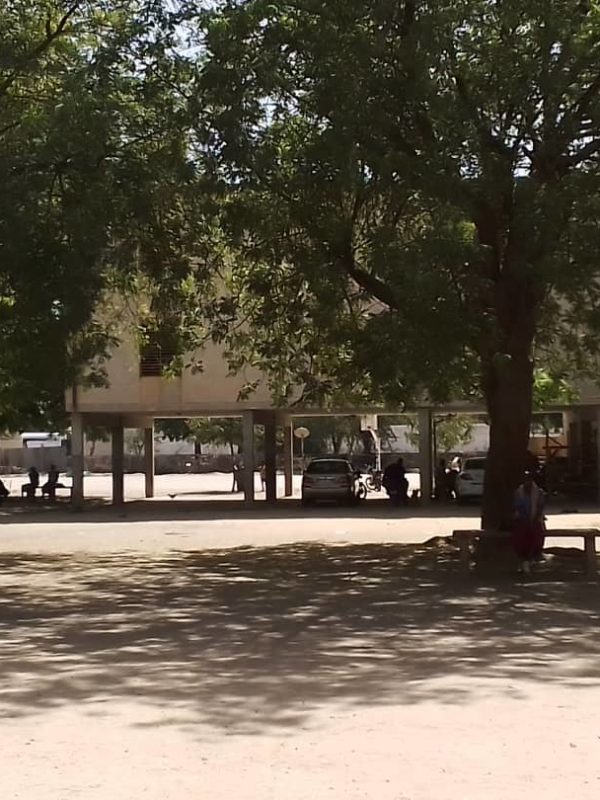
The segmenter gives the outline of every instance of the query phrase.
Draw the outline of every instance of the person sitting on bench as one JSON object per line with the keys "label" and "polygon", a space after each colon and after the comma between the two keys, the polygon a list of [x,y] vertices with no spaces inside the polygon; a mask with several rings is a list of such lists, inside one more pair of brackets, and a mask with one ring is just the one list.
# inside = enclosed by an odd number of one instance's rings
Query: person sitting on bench
{"label": "person sitting on bench", "polygon": [[0,503],[4,501],[9,495],[10,493],[9,491],[2,480],[0,478]]}
{"label": "person sitting on bench", "polygon": [[59,485],[59,479],[60,475],[55,465],[51,464],[49,469],[47,482],[42,487],[42,494],[53,500],[56,496],[56,490]]}
{"label": "person sitting on bench", "polygon": [[21,493],[25,495],[30,499],[34,499],[37,490],[39,486],[39,482],[40,478],[39,473],[35,466],[29,469],[28,474],[29,479],[29,483],[22,486],[22,490]]}

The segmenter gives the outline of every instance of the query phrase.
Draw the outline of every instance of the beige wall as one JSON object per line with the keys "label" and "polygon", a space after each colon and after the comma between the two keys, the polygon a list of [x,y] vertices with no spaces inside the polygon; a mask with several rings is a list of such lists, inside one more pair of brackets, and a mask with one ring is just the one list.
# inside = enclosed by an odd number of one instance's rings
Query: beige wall
{"label": "beige wall", "polygon": [[[72,390],[66,393],[66,411],[101,414],[137,414],[156,417],[231,414],[240,413],[246,409],[265,409],[274,407],[264,378],[256,389],[244,402],[238,399],[240,392],[246,384],[260,378],[260,371],[248,368],[239,374],[231,376],[221,347],[210,342],[199,355],[204,367],[203,371],[195,373],[188,369],[181,376],[173,378],[140,377],[138,345],[132,334],[121,334],[121,342],[105,366],[108,378],[108,386],[104,388],[77,389],[75,405]],[[600,405],[600,390],[592,382],[581,385],[575,404],[579,415],[587,413],[583,406],[589,405],[590,418],[596,419],[596,404]]]}
{"label": "beige wall", "polygon": [[[114,333],[121,342],[105,365],[108,379],[108,387],[70,390],[66,394],[66,410],[92,414],[124,414],[154,417],[239,414],[246,409],[266,409],[274,407],[264,378],[246,400],[238,400],[240,392],[247,384],[262,378],[259,371],[249,368],[236,375],[231,375],[221,346],[210,343],[196,356],[204,365],[203,371],[195,373],[188,369],[181,376],[173,378],[141,377],[139,373],[139,349],[134,333],[136,312],[134,301],[114,297],[103,305],[102,318],[111,321]],[[579,385],[579,395],[573,406],[600,406],[600,388],[590,381]],[[447,404],[444,410],[471,412],[484,410],[460,401],[454,404]],[[377,411],[372,408],[359,409],[337,409],[341,412],[363,413]],[[296,414],[315,412],[314,410],[296,408]],[[596,411],[594,407],[589,413],[596,419]]]}
{"label": "beige wall", "polygon": [[108,387],[84,389],[78,386],[76,393],[68,391],[66,395],[67,410],[100,414],[104,413],[145,414],[152,416],[189,416],[194,414],[227,413],[240,412],[247,408],[271,408],[271,395],[263,381],[247,401],[238,401],[239,393],[247,383],[260,377],[259,372],[248,369],[237,375],[231,376],[222,350],[218,345],[210,344],[198,355],[204,366],[203,371],[194,373],[186,369],[180,376],[172,378],[150,377],[140,377],[138,348],[134,336],[125,334],[121,342],[105,366],[108,379]]}
{"label": "beige wall", "polygon": [[575,401],[575,405],[580,404],[585,404],[596,405],[600,404],[600,390],[599,386],[591,381],[587,380],[578,383],[577,388],[577,396]]}

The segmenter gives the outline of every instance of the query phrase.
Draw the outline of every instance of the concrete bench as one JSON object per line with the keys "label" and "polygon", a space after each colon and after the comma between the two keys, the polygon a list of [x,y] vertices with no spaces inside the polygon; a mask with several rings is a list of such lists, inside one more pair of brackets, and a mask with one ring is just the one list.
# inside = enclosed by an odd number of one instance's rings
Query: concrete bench
{"label": "concrete bench", "polygon": [[[471,554],[471,546],[483,537],[489,541],[511,541],[512,533],[505,531],[459,530],[454,530],[452,536],[459,548],[461,571],[469,573]],[[586,569],[588,575],[593,576],[597,575],[596,538],[600,536],[600,529],[551,529],[546,532],[546,538],[576,538],[583,539]]]}
{"label": "concrete bench", "polygon": [[22,485],[21,490],[21,497],[28,496],[33,500],[38,493],[43,497],[47,497],[51,499],[55,498],[57,493],[61,491],[68,492],[70,498],[72,494],[72,486],[58,482],[55,486],[46,489],[45,484],[37,486],[34,490],[29,489],[27,484]]}
{"label": "concrete bench", "polygon": [[68,493],[70,499],[72,495],[72,485],[67,485],[60,482],[55,485],[56,486],[46,488],[45,486],[41,486],[42,496],[51,499],[55,499],[57,492],[63,492]]}

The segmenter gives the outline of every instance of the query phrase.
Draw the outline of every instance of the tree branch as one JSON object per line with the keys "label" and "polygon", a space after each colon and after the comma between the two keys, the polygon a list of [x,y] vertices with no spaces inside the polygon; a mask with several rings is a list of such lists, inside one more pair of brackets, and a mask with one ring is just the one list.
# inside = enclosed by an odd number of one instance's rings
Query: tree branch
{"label": "tree branch", "polygon": [[409,34],[414,24],[416,16],[416,4],[415,0],[406,0],[402,17],[402,21],[400,25],[400,32],[401,38],[406,38]]}
{"label": "tree branch", "polygon": [[8,124],[1,128],[0,129],[0,137],[4,135],[14,129],[18,127],[20,123],[20,120],[16,121],[14,121]]}
{"label": "tree branch", "polygon": [[488,123],[483,114],[478,113],[476,105],[472,99],[470,93],[466,80],[457,72],[454,73],[454,79],[458,96],[465,110],[475,125],[478,133],[480,142],[484,148],[493,153],[505,157],[512,157],[512,152],[510,148],[496,136],[492,132]]}
{"label": "tree branch", "polygon": [[377,300],[385,305],[392,310],[399,310],[399,304],[396,296],[393,290],[383,281],[373,274],[368,272],[357,265],[352,253],[349,250],[346,254],[338,255],[337,262],[348,276],[353,280],[363,289],[368,292]]}
{"label": "tree branch", "polygon": [[578,165],[600,152],[600,139],[598,139],[588,143],[573,155],[565,159],[565,163],[570,167]]}
{"label": "tree branch", "polygon": [[55,40],[59,38],[64,33],[69,22],[73,16],[79,9],[82,4],[83,0],[75,0],[67,9],[54,28],[52,28],[50,16],[46,21],[45,29],[46,35],[32,50],[20,59],[16,67],[0,85],[0,96],[6,93],[21,71],[30,64],[38,60],[41,55],[48,50]]}
{"label": "tree branch", "polygon": [[29,61],[34,60],[47,50],[52,43],[64,33],[67,25],[73,16],[79,9],[84,0],[75,0],[62,16],[53,30],[50,17],[46,22],[46,38],[33,49],[25,61]]}
{"label": "tree branch", "polygon": [[452,76],[456,87],[458,98],[467,114],[475,125],[482,147],[490,152],[503,157],[512,159],[513,155],[512,150],[498,137],[494,135],[484,113],[478,111],[477,104],[471,95],[470,89],[467,81],[460,71],[455,49],[450,42],[448,48],[450,61],[453,68]]}
{"label": "tree branch", "polygon": [[582,94],[580,98],[575,102],[570,111],[567,113],[566,118],[573,119],[579,121],[583,119],[587,111],[592,100],[596,98],[600,92],[600,72]]}

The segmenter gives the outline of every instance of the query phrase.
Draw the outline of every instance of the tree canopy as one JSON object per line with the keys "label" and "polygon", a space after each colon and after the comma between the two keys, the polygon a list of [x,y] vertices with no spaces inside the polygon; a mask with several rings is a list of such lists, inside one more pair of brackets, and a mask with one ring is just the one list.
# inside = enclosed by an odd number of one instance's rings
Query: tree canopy
{"label": "tree canopy", "polygon": [[301,385],[304,402],[315,406],[384,403],[399,410],[415,401],[483,397],[491,425],[484,517],[485,525],[503,524],[526,457],[534,385],[549,398],[597,355],[600,167],[600,3],[596,0],[326,0],[216,0],[208,5],[185,0],[99,0],[7,0],[0,10],[0,176],[5,190],[0,198],[0,422],[56,416],[63,387],[75,379],[100,380],[102,372],[79,369],[111,343],[110,319],[90,322],[99,298],[142,286],[149,299],[139,336],[166,336],[174,353],[191,351],[209,335],[225,343],[231,368],[251,363],[265,371],[277,400],[285,405]]}
{"label": "tree canopy", "polygon": [[178,34],[169,10],[153,0],[133,0],[127,4],[114,0],[6,0],[0,9],[0,247],[0,427],[20,427],[30,424],[60,424],[65,388],[77,377],[81,384],[83,364],[88,380],[102,380],[101,370],[89,370],[89,364],[104,353],[111,340],[110,301],[103,320],[91,317],[100,299],[131,285],[140,273],[161,288],[157,302],[164,310],[177,296],[183,297],[190,261],[203,244],[199,229],[193,241],[189,234],[197,207],[196,174],[189,153],[182,118],[187,66],[177,53]]}
{"label": "tree canopy", "polygon": [[339,391],[401,403],[424,397],[436,401],[453,396],[484,396],[492,429],[484,517],[489,526],[504,522],[526,457],[535,364],[558,379],[596,352],[600,122],[600,5],[596,2],[575,5],[567,0],[452,0],[431,2],[379,0],[297,0],[293,3],[230,0],[195,18],[207,54],[198,89],[204,107],[198,123],[215,181],[228,190],[224,222],[240,256],[232,281],[241,312],[255,321],[252,336],[232,336],[236,351],[268,367],[284,397],[299,374],[316,402]]}

